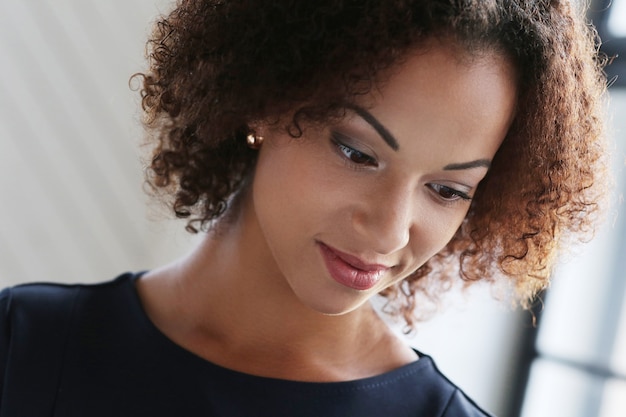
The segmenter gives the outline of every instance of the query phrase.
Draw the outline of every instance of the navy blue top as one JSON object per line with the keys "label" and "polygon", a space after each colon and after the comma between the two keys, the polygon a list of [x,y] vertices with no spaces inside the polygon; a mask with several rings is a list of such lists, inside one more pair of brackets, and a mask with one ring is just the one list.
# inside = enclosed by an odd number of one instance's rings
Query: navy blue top
{"label": "navy blue top", "polygon": [[0,417],[109,417],[172,416],[277,417],[381,417],[442,417],[489,416],[438,371],[430,357],[420,354],[419,360],[382,375],[352,381],[324,383],[300,382],[254,376],[217,366],[176,345],[154,326],[143,310],[134,284],[137,274],[127,273],[110,282],[92,285],[29,284],[3,290],[0,294]]}

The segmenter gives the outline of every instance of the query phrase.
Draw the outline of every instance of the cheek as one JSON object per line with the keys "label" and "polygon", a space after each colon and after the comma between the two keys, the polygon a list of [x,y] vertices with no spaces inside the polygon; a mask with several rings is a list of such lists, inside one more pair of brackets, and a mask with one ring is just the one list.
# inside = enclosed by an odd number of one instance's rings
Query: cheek
{"label": "cheek", "polygon": [[428,211],[424,211],[420,219],[416,222],[411,234],[411,240],[413,247],[413,251],[417,250],[421,254],[419,262],[423,263],[444,249],[453,237],[462,223],[465,217],[465,212],[459,214],[451,215],[445,208],[436,210],[431,207]]}
{"label": "cheek", "polygon": [[358,198],[357,191],[354,186],[337,172],[346,169],[333,160],[333,155],[325,149],[323,141],[299,139],[289,142],[271,143],[262,150],[257,163],[253,186],[255,199],[260,205],[273,207],[274,216],[279,217],[286,226],[297,226],[301,228],[302,224],[294,225],[286,222],[303,221],[305,217],[310,222],[319,222],[327,218],[349,210],[346,205]]}
{"label": "cheek", "polygon": [[262,228],[266,230],[271,227],[282,234],[294,233],[298,231],[307,231],[308,225],[314,223],[323,211],[324,205],[327,201],[324,190],[324,183],[329,181],[314,166],[314,158],[307,158],[306,144],[294,143],[278,146],[271,144],[260,153],[256,168],[253,183],[253,199],[258,218]]}

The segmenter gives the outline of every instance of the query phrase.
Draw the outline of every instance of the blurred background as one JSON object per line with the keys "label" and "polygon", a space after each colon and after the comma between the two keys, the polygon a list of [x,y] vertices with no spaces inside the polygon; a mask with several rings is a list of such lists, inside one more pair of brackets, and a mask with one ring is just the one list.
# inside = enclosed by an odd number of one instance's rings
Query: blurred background
{"label": "blurred background", "polygon": [[[155,17],[169,8],[168,0],[5,0],[0,2],[0,287],[33,281],[90,282],[109,280],[123,272],[150,269],[173,260],[188,251],[196,239],[184,231],[184,222],[172,220],[143,194],[142,136],[138,95],[129,88],[129,76],[144,69],[144,43]],[[434,357],[441,369],[484,407],[501,416],[546,417],[616,417],[626,415],[626,226],[623,196],[626,189],[626,64],[618,56],[608,70],[612,83],[607,104],[607,124],[612,138],[615,181],[608,219],[593,243],[575,248],[557,268],[554,284],[543,298],[546,302],[537,308],[538,325],[533,327],[530,313],[513,310],[493,298],[489,288],[477,286],[466,293],[451,293],[438,316],[420,326],[408,342]],[[601,33],[606,54],[626,56],[626,0],[599,1],[590,4],[589,15]]]}

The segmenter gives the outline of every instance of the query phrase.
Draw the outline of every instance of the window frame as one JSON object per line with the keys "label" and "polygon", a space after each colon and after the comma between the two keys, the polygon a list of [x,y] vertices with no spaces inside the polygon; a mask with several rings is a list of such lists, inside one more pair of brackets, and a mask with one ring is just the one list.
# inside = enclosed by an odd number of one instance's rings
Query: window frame
{"label": "window frame", "polygon": [[[531,309],[527,326],[522,331],[518,366],[515,372],[506,415],[513,417],[521,417],[529,386],[532,366],[539,361],[548,361],[584,373],[589,376],[602,378],[604,387],[609,381],[626,381],[626,375],[614,370],[609,362],[603,364],[581,361],[572,361],[540,351],[538,344],[539,332],[541,328],[544,303],[550,303],[550,291],[544,291],[538,296],[534,305]],[[612,0],[591,0],[587,12],[588,19],[595,27],[601,40],[600,51],[607,57],[609,64],[604,68],[609,82],[609,91],[616,89],[626,90],[626,36],[617,36],[610,31],[608,23],[610,17]],[[602,345],[610,349],[614,346],[621,317],[620,311],[626,309],[626,300],[624,296],[626,289],[626,282],[619,272],[626,270],[626,257],[619,255],[619,251],[626,247],[626,221],[620,221],[616,228],[618,240],[614,253],[609,258],[612,264],[609,281],[616,286],[610,294],[604,294],[603,299],[606,306],[602,314],[607,321],[597,324],[602,327],[601,331]],[[587,404],[598,412],[602,406],[602,401],[599,397],[594,404]],[[611,357],[612,352],[603,350],[601,351]],[[626,189],[620,190],[621,195],[626,195]]]}

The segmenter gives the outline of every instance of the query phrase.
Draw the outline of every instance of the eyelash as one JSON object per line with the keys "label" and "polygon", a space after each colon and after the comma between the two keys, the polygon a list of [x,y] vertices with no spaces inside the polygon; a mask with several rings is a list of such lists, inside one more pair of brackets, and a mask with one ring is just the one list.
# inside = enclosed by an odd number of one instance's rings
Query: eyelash
{"label": "eyelash", "polygon": [[354,167],[358,168],[371,167],[375,167],[379,165],[375,158],[350,146],[349,146],[344,143],[338,138],[339,134],[333,133],[331,136],[331,140],[336,149],[345,160],[348,163]]}
{"label": "eyelash", "polygon": [[[448,204],[452,204],[456,202],[465,201],[471,201],[472,197],[465,193],[447,186],[442,185],[438,184],[428,184],[428,186],[436,195],[439,198],[443,201]],[[452,195],[452,197],[441,195],[444,194]]]}
{"label": "eyelash", "polygon": [[[347,163],[351,165],[352,167],[361,169],[368,166],[378,167],[376,159],[365,153],[357,150],[343,143],[338,137],[340,134],[334,132],[331,136],[332,143]],[[463,201],[471,201],[473,198],[466,193],[444,185],[438,184],[428,184],[429,187],[444,204],[452,204]],[[356,155],[358,160],[352,158]],[[441,195],[443,194],[447,194],[447,196]]]}

